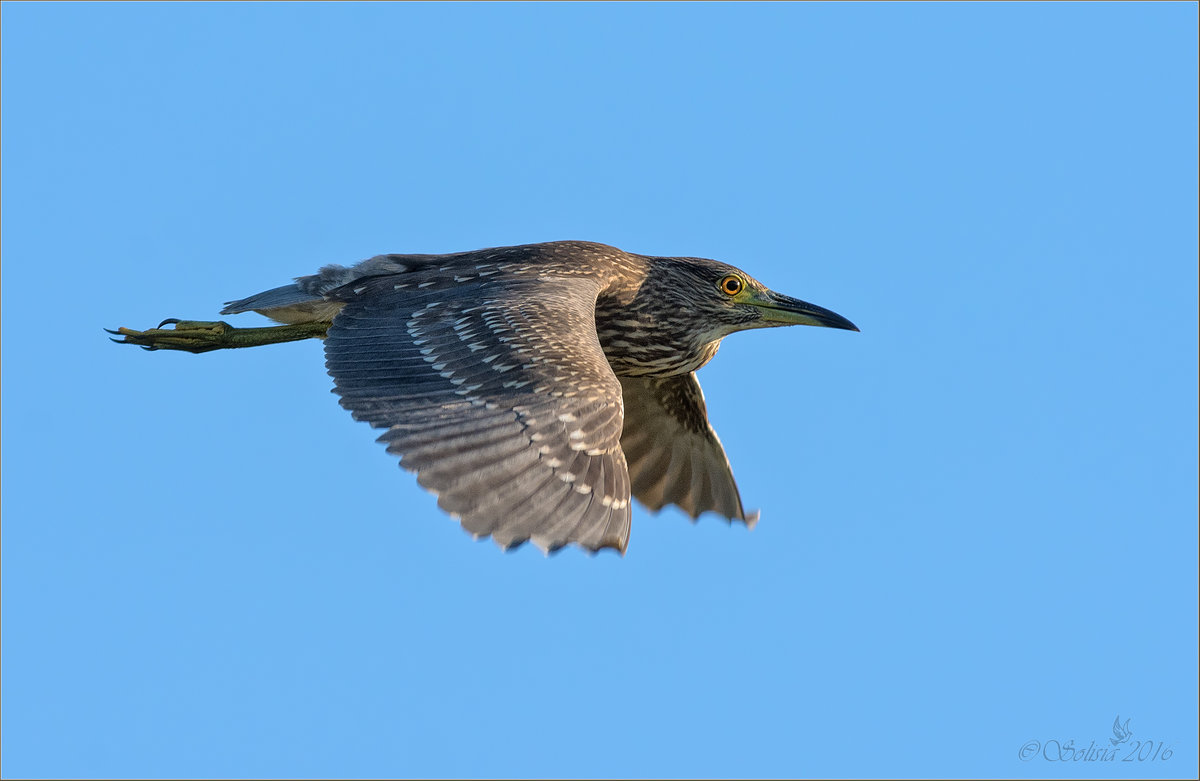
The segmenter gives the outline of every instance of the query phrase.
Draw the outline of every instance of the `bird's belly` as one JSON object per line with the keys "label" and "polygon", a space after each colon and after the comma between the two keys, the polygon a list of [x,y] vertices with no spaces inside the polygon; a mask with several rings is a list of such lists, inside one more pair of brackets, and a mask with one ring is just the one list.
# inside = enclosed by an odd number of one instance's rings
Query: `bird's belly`
{"label": "bird's belly", "polygon": [[331,322],[344,305],[342,302],[319,301],[306,302],[285,307],[279,307],[255,311],[277,322],[290,325],[295,324],[314,322]]}

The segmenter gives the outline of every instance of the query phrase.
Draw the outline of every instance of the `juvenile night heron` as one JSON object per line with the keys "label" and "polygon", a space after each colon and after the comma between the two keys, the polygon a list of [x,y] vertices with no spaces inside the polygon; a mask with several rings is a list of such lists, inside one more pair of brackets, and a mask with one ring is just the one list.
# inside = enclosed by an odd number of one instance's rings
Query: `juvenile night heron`
{"label": "juvenile night heron", "polygon": [[694,519],[706,511],[752,526],[757,516],[745,513],[726,455],[711,425],[695,372],[713,358],[723,337],[740,330],[799,324],[858,330],[850,321],[826,309],[773,292],[737,268],[708,259],[642,256],[597,243],[562,241],[439,255],[379,255],[349,268],[332,264],[291,284],[226,304],[221,314],[255,311],[286,325],[238,330],[222,322],[165,321],[156,330],[115,330],[125,344],[196,352],[324,337],[327,367],[343,406],[384,433],[378,438],[468,531],[509,548],[530,540],[547,552],[574,543],[590,551],[612,547],[624,553],[630,533],[631,495],[654,511],[675,503]]}

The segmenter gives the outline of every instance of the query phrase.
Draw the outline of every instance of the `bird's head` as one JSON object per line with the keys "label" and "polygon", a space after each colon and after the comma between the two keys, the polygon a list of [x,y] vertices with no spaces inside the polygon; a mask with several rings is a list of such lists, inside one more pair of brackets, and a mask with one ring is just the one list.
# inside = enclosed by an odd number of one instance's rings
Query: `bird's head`
{"label": "bird's head", "polygon": [[828,309],[772,291],[754,278],[737,268],[717,261],[693,258],[659,258],[664,273],[657,276],[667,282],[659,292],[675,318],[691,327],[704,342],[716,341],[734,332],[748,329],[794,325],[820,326],[855,331],[860,330],[849,320]]}

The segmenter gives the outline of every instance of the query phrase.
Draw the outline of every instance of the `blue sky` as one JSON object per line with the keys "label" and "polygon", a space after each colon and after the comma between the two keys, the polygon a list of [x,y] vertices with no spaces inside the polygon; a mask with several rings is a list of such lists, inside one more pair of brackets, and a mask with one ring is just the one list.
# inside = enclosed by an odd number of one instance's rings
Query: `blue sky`
{"label": "blue sky", "polygon": [[[1197,4],[667,5],[8,4],[3,5],[3,770],[6,776],[840,776],[1195,777],[1197,766]],[[215,317],[221,304],[318,269],[384,252],[440,252],[567,238],[603,241],[638,253],[713,257],[740,266],[772,287],[851,317],[863,333],[797,328],[734,335],[700,377],[748,507],[763,509],[754,531],[636,509],[629,555],[509,553],[469,539],[334,400],[318,342],[197,356],[117,348],[100,329]],[[1048,761],[1063,744],[1108,746],[1117,715],[1157,759]]]}

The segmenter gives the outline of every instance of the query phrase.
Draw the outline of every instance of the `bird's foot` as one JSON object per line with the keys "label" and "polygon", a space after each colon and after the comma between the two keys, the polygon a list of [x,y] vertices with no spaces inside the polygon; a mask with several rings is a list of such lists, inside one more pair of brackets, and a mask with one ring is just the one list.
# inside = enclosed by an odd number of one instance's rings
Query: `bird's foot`
{"label": "bird's foot", "polygon": [[[124,338],[111,340],[123,344],[134,344],[149,350],[166,349],[200,353],[231,346],[224,343],[229,333],[238,330],[224,322],[183,321],[170,317],[155,328],[142,331],[121,327],[116,330],[104,329],[110,333]],[[172,324],[174,328],[164,328]]]}
{"label": "bird's foot", "polygon": [[[252,328],[236,328],[222,321],[186,321],[170,318],[160,323],[158,327],[142,331],[122,327],[115,330],[104,329],[109,333],[123,338],[111,340],[121,344],[134,344],[149,350],[163,349],[184,351],[198,354],[214,350],[257,346],[313,338],[323,338],[330,323],[305,323],[272,327]],[[175,326],[168,329],[167,325]]]}

